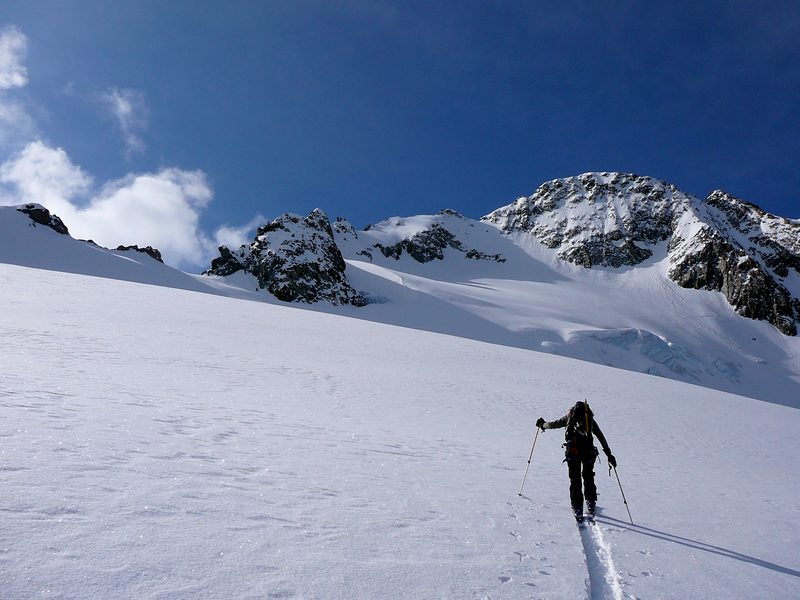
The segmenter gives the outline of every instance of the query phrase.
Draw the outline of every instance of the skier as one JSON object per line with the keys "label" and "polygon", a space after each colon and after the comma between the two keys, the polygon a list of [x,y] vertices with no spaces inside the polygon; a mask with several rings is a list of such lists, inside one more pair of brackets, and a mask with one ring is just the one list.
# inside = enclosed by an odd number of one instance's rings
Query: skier
{"label": "skier", "polygon": [[616,460],[611,452],[604,435],[594,419],[593,414],[587,403],[579,400],[564,416],[554,421],[546,422],[541,416],[535,424],[542,430],[566,427],[565,437],[566,459],[570,481],[570,497],[573,511],[576,519],[579,523],[583,522],[583,505],[585,496],[589,519],[594,520],[597,496],[593,467],[599,452],[593,444],[592,433],[599,439],[610,465],[616,468]]}

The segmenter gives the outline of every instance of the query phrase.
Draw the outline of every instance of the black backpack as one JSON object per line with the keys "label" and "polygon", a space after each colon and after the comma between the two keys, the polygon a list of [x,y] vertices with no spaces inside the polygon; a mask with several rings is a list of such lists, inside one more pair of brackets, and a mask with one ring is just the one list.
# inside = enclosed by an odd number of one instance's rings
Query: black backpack
{"label": "black backpack", "polygon": [[578,453],[581,449],[589,447],[593,445],[593,414],[588,404],[584,401],[579,401],[570,410],[565,435],[567,451],[567,455]]}

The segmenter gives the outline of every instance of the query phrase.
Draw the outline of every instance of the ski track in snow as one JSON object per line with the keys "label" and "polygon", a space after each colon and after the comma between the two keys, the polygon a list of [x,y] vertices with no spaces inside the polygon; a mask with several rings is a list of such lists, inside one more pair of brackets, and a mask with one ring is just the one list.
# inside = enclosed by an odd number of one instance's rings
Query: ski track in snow
{"label": "ski track in snow", "polygon": [[610,545],[606,542],[599,524],[587,525],[580,528],[581,539],[585,554],[588,573],[587,589],[589,600],[623,600],[622,583],[612,557]]}

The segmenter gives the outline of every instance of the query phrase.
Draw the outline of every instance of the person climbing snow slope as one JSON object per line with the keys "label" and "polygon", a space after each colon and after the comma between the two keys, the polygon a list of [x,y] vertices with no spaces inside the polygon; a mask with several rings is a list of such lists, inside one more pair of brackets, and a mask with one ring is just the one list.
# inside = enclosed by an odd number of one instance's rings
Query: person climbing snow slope
{"label": "person climbing snow slope", "polygon": [[607,457],[609,465],[616,468],[617,461],[611,452],[605,437],[597,423],[587,401],[578,401],[564,416],[556,420],[547,422],[541,416],[535,424],[542,430],[562,428],[566,427],[565,437],[566,443],[564,444],[570,482],[570,500],[576,520],[583,522],[583,506],[585,497],[589,518],[594,519],[597,497],[597,491],[594,479],[594,463],[599,453],[593,442],[593,435],[597,437]]}

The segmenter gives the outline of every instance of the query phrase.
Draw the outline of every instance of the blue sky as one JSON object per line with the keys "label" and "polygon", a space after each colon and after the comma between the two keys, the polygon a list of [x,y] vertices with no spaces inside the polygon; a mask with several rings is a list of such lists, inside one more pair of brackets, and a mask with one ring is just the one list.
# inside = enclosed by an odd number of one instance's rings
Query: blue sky
{"label": "blue sky", "polygon": [[700,197],[719,187],[783,216],[798,217],[800,181],[800,6],[796,1],[675,3],[671,2],[399,2],[356,0],[331,2],[35,1],[4,0],[0,8],[0,196],[2,203],[37,200],[61,212],[75,233],[106,243],[154,243],[173,263],[191,270],[204,267],[218,241],[243,242],[253,224],[286,211],[305,213],[317,206],[360,227],[390,216],[435,212],[448,206],[476,218],[533,191],[543,181],[590,171],[613,170],[656,176]]}

